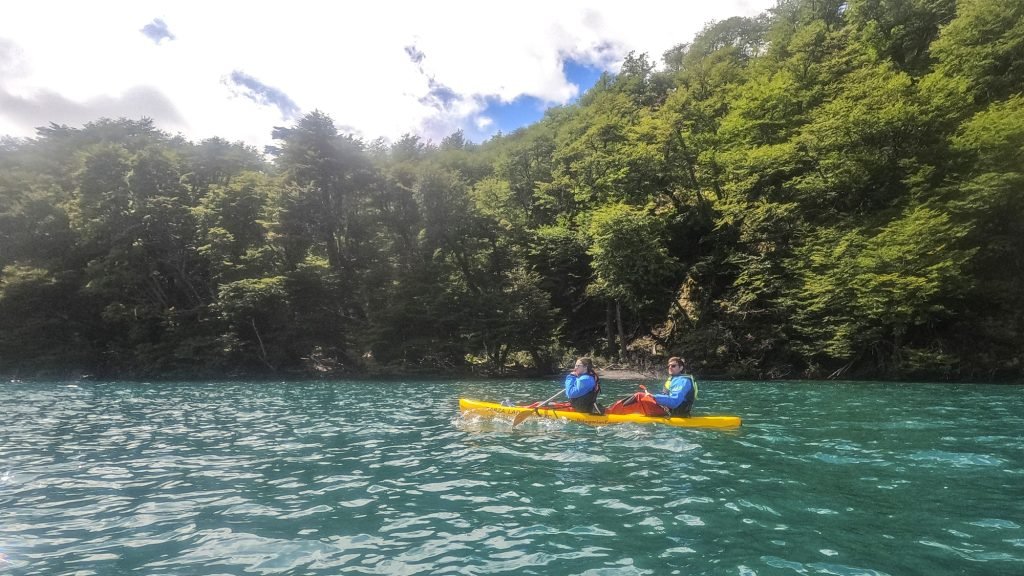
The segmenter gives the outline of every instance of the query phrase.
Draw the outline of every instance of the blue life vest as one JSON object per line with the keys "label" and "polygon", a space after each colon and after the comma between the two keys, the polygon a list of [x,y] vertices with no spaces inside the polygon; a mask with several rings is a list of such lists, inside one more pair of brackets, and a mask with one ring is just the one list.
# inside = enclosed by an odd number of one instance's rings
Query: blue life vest
{"label": "blue life vest", "polygon": [[671,410],[673,414],[688,413],[692,407],[697,397],[697,385],[695,379],[690,375],[681,375],[668,378],[664,384],[665,394],[655,394],[654,399],[661,405]]}

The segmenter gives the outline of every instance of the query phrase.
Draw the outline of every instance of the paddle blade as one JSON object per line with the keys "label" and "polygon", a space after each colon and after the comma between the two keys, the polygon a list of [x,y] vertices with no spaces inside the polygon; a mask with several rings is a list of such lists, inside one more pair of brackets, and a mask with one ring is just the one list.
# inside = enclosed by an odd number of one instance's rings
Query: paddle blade
{"label": "paddle blade", "polygon": [[533,414],[533,411],[524,411],[517,413],[513,419],[512,423],[512,427],[516,427]]}

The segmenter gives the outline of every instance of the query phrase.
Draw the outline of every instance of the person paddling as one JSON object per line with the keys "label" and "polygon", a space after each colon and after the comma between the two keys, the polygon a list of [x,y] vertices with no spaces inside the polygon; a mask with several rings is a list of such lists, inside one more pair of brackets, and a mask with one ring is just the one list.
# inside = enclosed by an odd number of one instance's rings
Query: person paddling
{"label": "person paddling", "polygon": [[593,361],[589,358],[581,357],[576,360],[574,368],[566,377],[564,383],[566,396],[575,411],[601,414],[602,410],[596,401],[600,388],[599,379],[593,367]]}
{"label": "person paddling", "polygon": [[693,376],[683,374],[684,362],[680,357],[671,357],[668,361],[669,376],[664,385],[665,394],[653,394],[654,400],[661,406],[667,409],[672,416],[689,416],[697,395],[697,387]]}

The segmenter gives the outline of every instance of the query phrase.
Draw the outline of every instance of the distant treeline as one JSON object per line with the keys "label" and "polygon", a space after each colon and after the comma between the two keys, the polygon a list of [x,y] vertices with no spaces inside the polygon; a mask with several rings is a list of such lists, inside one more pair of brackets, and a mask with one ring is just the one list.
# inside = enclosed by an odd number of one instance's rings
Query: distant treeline
{"label": "distant treeline", "polygon": [[638,366],[683,354],[698,374],[719,377],[1021,379],[1024,345],[1024,0],[784,0],[767,15],[711,23],[691,42],[667,51],[659,68],[645,55],[630,54],[618,75],[606,75],[575,104],[550,110],[539,123],[478,145],[455,133],[435,144],[410,135],[391,145],[341,135],[329,117],[316,111],[273,133],[278,144],[266,153],[219,139],[193,143],[157,130],[149,120],[102,119],[80,128],[50,125],[30,139],[4,139],[0,152],[0,373],[16,377],[77,374],[129,378],[432,372],[550,370],[577,353]]}

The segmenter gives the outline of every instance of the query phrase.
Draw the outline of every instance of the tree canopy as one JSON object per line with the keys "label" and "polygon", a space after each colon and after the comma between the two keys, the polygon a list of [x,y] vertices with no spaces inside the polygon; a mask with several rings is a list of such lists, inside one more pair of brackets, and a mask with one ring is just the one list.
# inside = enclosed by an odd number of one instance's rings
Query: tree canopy
{"label": "tree canopy", "polygon": [[693,41],[667,51],[659,65],[646,54],[628,54],[618,74],[604,76],[574,104],[553,109],[534,125],[475,144],[457,131],[436,144],[410,134],[393,143],[367,142],[338,130],[330,116],[315,111],[273,132],[277,143],[267,154],[217,138],[195,143],[161,132],[147,119],[99,119],[79,128],[50,124],[28,139],[5,139],[0,146],[0,371],[11,376],[82,374],[143,378],[285,374],[319,374],[550,371],[576,354],[641,365],[666,355],[685,355],[697,372],[722,377],[795,377],[1021,379],[1024,367],[1024,0],[782,0],[763,16],[709,23]]}

